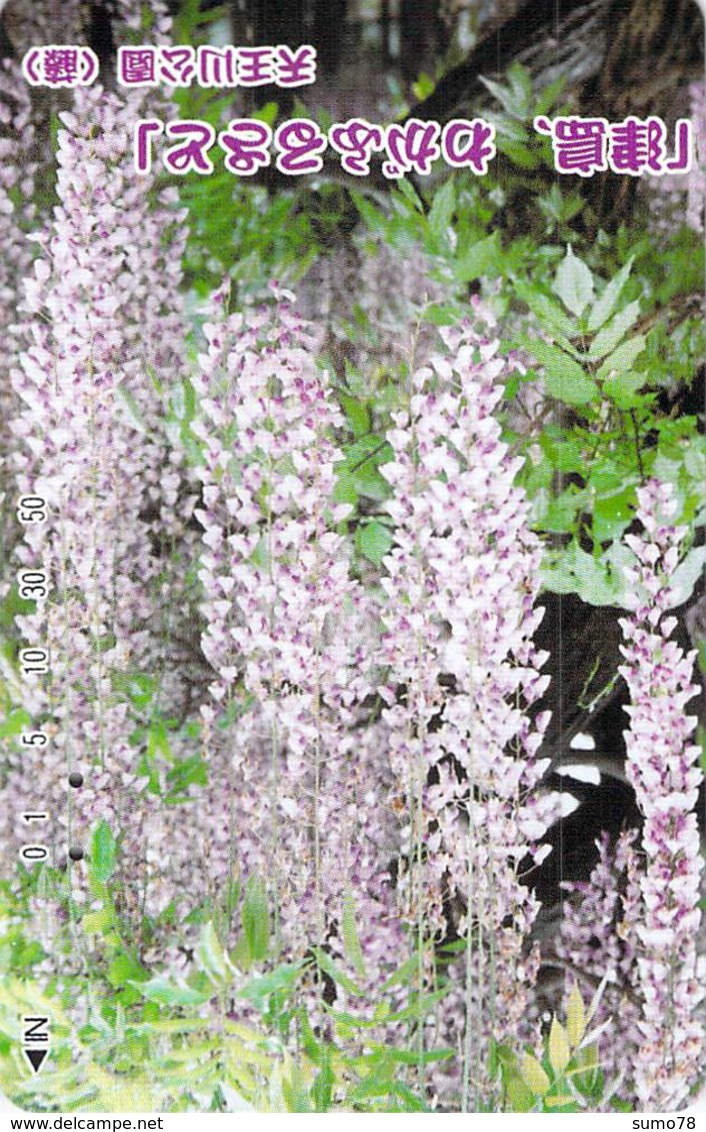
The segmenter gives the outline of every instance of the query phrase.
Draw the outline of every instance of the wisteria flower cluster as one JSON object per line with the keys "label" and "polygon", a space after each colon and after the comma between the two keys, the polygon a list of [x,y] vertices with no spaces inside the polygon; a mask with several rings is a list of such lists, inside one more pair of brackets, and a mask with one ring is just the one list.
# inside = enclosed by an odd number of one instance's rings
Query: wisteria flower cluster
{"label": "wisteria flower cluster", "polygon": [[217,674],[202,714],[215,743],[214,723],[219,717],[232,720],[218,749],[211,752],[215,781],[227,781],[238,839],[236,861],[240,874],[265,878],[277,913],[280,942],[288,954],[302,957],[313,945],[343,955],[343,914],[347,902],[353,901],[362,930],[363,955],[377,951],[378,976],[393,959],[399,940],[384,851],[387,825],[381,778],[371,765],[377,729],[365,727],[364,701],[371,691],[366,636],[371,621],[364,589],[351,578],[348,545],[339,528],[351,506],[332,502],[338,452],[333,437],[343,421],[324,372],[318,369],[311,346],[312,329],[289,310],[289,296],[282,292],[273,308],[222,317],[205,325],[208,350],[201,357],[196,386],[203,415],[193,426],[203,445],[203,506],[195,513],[204,531],[200,575],[205,597],[203,651]]}
{"label": "wisteria flower cluster", "polygon": [[706,963],[699,947],[700,893],[704,870],[695,807],[703,775],[698,765],[700,749],[692,738],[697,719],[684,710],[699,690],[693,678],[696,651],[688,653],[672,638],[678,621],[669,611],[683,600],[678,578],[688,528],[674,524],[678,502],[673,485],[652,480],[638,490],[637,518],[642,532],[624,536],[636,563],[625,571],[627,616],[621,619],[625,663],[619,668],[629,690],[626,774],[645,822],[638,842],[637,830],[623,832],[612,848],[606,835],[599,845],[599,859],[588,882],[565,883],[568,894],[557,951],[562,960],[585,977],[608,982],[596,1019],[607,1024],[601,1040],[607,1062],[626,1063],[625,1051],[630,1049],[635,1080],[624,1082],[623,1091],[647,1108],[667,1112],[685,1103],[702,1070],[706,1039],[701,1013]]}
{"label": "wisteria flower cluster", "polygon": [[635,966],[638,943],[635,932],[640,913],[640,885],[641,857],[636,847],[637,830],[623,830],[614,845],[606,832],[597,842],[598,859],[587,881],[566,881],[561,884],[567,898],[563,904],[560,930],[555,946],[557,958],[575,978],[593,993],[603,987],[593,1019],[595,1026],[603,1028],[600,1035],[601,1063],[615,1068],[616,1086],[629,1097],[631,1084],[624,1080],[627,1070],[626,1050],[634,1050],[638,1034],[639,1004],[635,988]]}
{"label": "wisteria flower cluster", "polygon": [[[36,142],[36,130],[30,97],[22,81],[18,66],[12,61],[4,61],[0,70],[0,243],[3,253],[0,263],[0,326],[6,346],[0,364],[0,419],[11,420],[16,412],[15,398],[10,381],[9,361],[16,352],[17,344],[13,339],[11,327],[16,318],[23,278],[30,270],[32,258],[31,248],[27,234],[36,219],[36,208],[33,200],[35,184],[36,163],[33,152]],[[8,453],[12,446],[12,439],[4,431],[0,443],[0,475],[3,486],[8,477]],[[0,577],[0,589],[5,593],[11,582]],[[0,504],[6,499],[5,491],[0,487]],[[7,556],[2,555],[4,568]]]}
{"label": "wisteria flower cluster", "polygon": [[535,710],[549,682],[540,672],[547,658],[531,642],[543,611],[536,607],[540,545],[529,529],[527,499],[514,482],[520,461],[511,456],[492,413],[502,395],[503,359],[497,355],[497,343],[468,324],[443,332],[446,351],[414,375],[409,412],[398,414],[388,437],[395,457],[381,471],[396,492],[386,507],[395,524],[393,550],[385,560],[382,657],[388,666],[385,718],[389,728],[392,767],[408,812],[405,847],[409,862],[407,908],[410,919],[423,919],[423,930],[443,939],[454,907],[463,909],[457,925],[468,941],[466,1040],[471,1043],[491,1019],[495,1038],[518,1032],[538,963],[526,946],[538,906],[520,877],[520,862],[541,860],[546,852],[541,839],[558,815],[558,796],[537,790],[547,765],[536,757],[549,714]]}
{"label": "wisteria flower cluster", "polygon": [[[175,369],[179,315],[168,296],[166,279],[180,280],[179,260],[170,273],[159,237],[162,230],[174,232],[183,218],[169,193],[151,205],[145,185],[136,185],[129,171],[129,123],[133,108],[98,89],[80,91],[58,137],[58,204],[49,230],[38,239],[40,251],[26,280],[21,322],[13,330],[25,347],[10,377],[20,410],[11,425],[16,447],[13,458],[17,496],[41,496],[47,503],[47,521],[26,526],[24,541],[16,547],[16,567],[44,571],[52,588],[33,613],[17,618],[26,645],[46,649],[51,661],[43,692],[32,705],[49,741],[40,766],[27,774],[27,753],[9,773],[7,816],[31,809],[38,792],[60,822],[52,836],[58,861],[75,844],[82,844],[98,817],[111,817],[119,828],[132,821],[135,841],[125,841],[126,857],[144,889],[147,822],[140,831],[141,811],[128,793],[138,788],[134,752],[128,743],[128,704],[116,687],[160,654],[154,586],[158,571],[150,514],[166,501],[177,525],[175,466],[167,454],[151,372],[163,375]],[[85,773],[96,764],[114,772],[113,789],[73,796],[66,783],[70,772]],[[130,219],[137,223],[149,239],[135,241]]]}
{"label": "wisteria flower cluster", "polygon": [[642,840],[644,867],[639,880],[641,903],[639,920],[634,924],[638,987],[641,1003],[635,1074],[636,1091],[641,1104],[663,1111],[684,1103],[702,1068],[706,1037],[697,1009],[704,996],[704,965],[697,952],[697,934],[701,919],[699,888],[703,867],[695,809],[702,773],[698,765],[700,748],[693,740],[696,718],[685,713],[686,706],[699,690],[693,679],[696,651],[686,653],[673,637],[677,619],[668,611],[681,602],[680,590],[673,580],[682,555],[687,529],[673,522],[679,505],[672,484],[651,481],[638,492],[638,516],[643,532],[625,536],[638,564],[627,573],[631,591],[626,603],[630,614],[622,619],[624,664],[620,669],[630,691],[627,774],[644,817]]}

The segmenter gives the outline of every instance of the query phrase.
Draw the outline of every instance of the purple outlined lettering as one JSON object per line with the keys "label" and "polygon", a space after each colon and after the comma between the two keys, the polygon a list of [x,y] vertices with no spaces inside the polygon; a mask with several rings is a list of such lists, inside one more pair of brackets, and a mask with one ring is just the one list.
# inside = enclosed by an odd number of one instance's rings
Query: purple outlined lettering
{"label": "purple outlined lettering", "polygon": [[154,86],[158,85],[158,49],[152,46],[144,46],[132,47],[118,46],[117,81],[121,86],[132,87]]}
{"label": "purple outlined lettering", "polygon": [[413,118],[402,124],[392,124],[385,130],[385,145],[389,159],[382,166],[383,175],[390,179],[396,179],[411,171],[424,175],[429,175],[432,165],[440,156],[441,152],[438,140],[441,128],[437,121],[424,121]]}
{"label": "purple outlined lettering", "polygon": [[453,119],[443,128],[441,143],[441,151],[444,161],[453,168],[470,168],[476,175],[485,175],[488,171],[488,163],[496,156],[495,135],[495,127],[481,119]]}
{"label": "purple outlined lettering", "polygon": [[156,119],[143,119],[136,123],[134,131],[134,165],[137,173],[146,174],[150,172],[152,167],[152,136],[161,135],[164,131],[164,123]]}
{"label": "purple outlined lettering", "polygon": [[323,168],[323,159],[321,155],[326,148],[328,143],[318,124],[309,119],[299,118],[289,120],[281,125],[276,131],[274,140],[278,155],[276,159],[276,168],[282,173],[293,176],[318,172]]}
{"label": "purple outlined lettering", "polygon": [[542,116],[534,118],[534,126],[537,131],[551,136],[554,153],[554,166],[559,172],[588,177],[599,171],[607,171],[607,153],[608,124],[605,118],[558,117],[553,122]]}
{"label": "purple outlined lettering", "polygon": [[252,176],[261,168],[269,165],[271,160],[269,149],[272,139],[272,130],[265,123],[251,119],[234,119],[229,123],[228,128],[218,135],[218,142],[225,155],[225,166],[231,172],[239,176]]}
{"label": "purple outlined lettering", "polygon": [[184,143],[170,147],[164,154],[164,164],[169,172],[181,176],[193,171],[201,176],[211,174],[214,167],[207,153],[215,142],[215,129],[208,123],[197,120],[170,121],[166,125],[167,136],[172,138],[179,137],[186,139]]}
{"label": "purple outlined lettering", "polygon": [[280,45],[275,48],[275,81],[278,86],[286,88],[313,84],[316,80],[316,49],[311,45],[305,44],[295,48],[291,48],[286,45]]}
{"label": "purple outlined lettering", "polygon": [[31,86],[46,86],[58,88],[73,88],[91,85],[99,74],[100,67],[98,57],[91,48],[75,45],[48,45],[29,49],[23,57],[21,67],[24,78]]}
{"label": "purple outlined lettering", "polygon": [[328,132],[329,142],[333,149],[341,155],[341,166],[348,173],[355,176],[365,176],[370,174],[370,160],[373,152],[382,150],[384,143],[384,130],[378,125],[371,124],[364,119],[352,118],[343,124],[339,123],[333,125]]}

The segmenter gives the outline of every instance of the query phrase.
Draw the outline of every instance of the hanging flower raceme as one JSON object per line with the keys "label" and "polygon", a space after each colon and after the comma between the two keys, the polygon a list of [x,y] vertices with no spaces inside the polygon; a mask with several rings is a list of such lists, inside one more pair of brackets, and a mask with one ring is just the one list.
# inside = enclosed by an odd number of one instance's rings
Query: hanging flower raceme
{"label": "hanging flower raceme", "polygon": [[536,970],[536,956],[528,956],[527,938],[538,906],[519,876],[519,864],[526,856],[537,862],[545,853],[541,840],[557,813],[558,798],[537,792],[546,765],[536,758],[549,713],[535,711],[549,681],[540,671],[547,658],[531,644],[542,610],[533,608],[539,587],[540,543],[528,528],[528,502],[514,481],[521,460],[512,459],[493,414],[503,390],[499,380],[504,364],[494,343],[466,325],[443,334],[446,352],[414,375],[409,413],[398,414],[388,437],[394,456],[381,470],[395,492],[387,507],[396,524],[394,549],[386,559],[383,655],[389,666],[386,718],[398,788],[408,807],[409,914],[427,934],[445,934],[454,904],[465,909],[458,927],[468,941],[466,1036],[493,1029],[497,1036],[516,1035]]}
{"label": "hanging flower raceme", "polygon": [[697,718],[686,714],[686,706],[699,690],[693,678],[696,652],[686,653],[672,637],[678,621],[668,612],[683,600],[677,573],[688,528],[673,524],[678,505],[672,486],[652,481],[638,491],[638,516],[643,532],[625,537],[637,560],[636,568],[626,571],[629,590],[625,603],[630,613],[622,619],[624,664],[620,669],[630,692],[630,728],[625,734],[627,749],[627,775],[645,819],[642,840],[645,864],[640,880],[641,914],[634,931],[641,1010],[634,1087],[641,1106],[667,1112],[684,1102],[703,1068],[706,1040],[697,1009],[704,996],[704,966],[697,953],[697,935],[701,919],[699,888],[703,867],[695,809],[702,773],[698,766],[700,748],[692,740]]}
{"label": "hanging flower raceme", "polygon": [[[17,347],[11,328],[16,319],[22,288],[22,281],[31,268],[32,250],[27,234],[32,225],[36,212],[33,201],[36,164],[32,154],[36,143],[36,131],[29,92],[17,63],[4,59],[0,67],[0,246],[4,250],[0,259],[0,325],[4,346],[0,363],[0,420],[7,422],[17,414],[16,398],[10,382],[9,363]],[[10,515],[14,509],[7,503],[5,494],[8,477],[8,453],[14,442],[4,426],[0,438],[0,502]],[[0,571],[7,569],[9,554],[6,549],[17,534],[6,519],[0,530]],[[0,592],[6,592],[10,582],[0,576]]]}
{"label": "hanging flower raceme", "polygon": [[[167,118],[174,108],[162,92],[148,88],[125,92],[119,97],[91,89],[81,93],[77,113],[63,117],[73,135],[87,137],[98,160],[104,163],[106,208],[94,236],[111,247],[121,268],[114,283],[120,299],[119,382],[116,386],[115,408],[127,427],[140,435],[131,452],[133,470],[142,494],[139,517],[159,555],[159,576],[152,589],[152,633],[146,642],[145,663],[158,689],[155,699],[166,716],[181,717],[188,698],[187,657],[194,607],[188,600],[173,602],[174,589],[182,589],[188,563],[196,557],[199,532],[188,525],[197,498],[197,483],[186,457],[182,436],[187,334],[189,321],[183,295],[183,262],[187,237],[187,210],[180,207],[177,187],[160,185],[156,172],[137,175],[133,168],[132,135],[134,121],[156,112]],[[150,42],[164,42],[170,22],[160,17],[150,32]],[[124,14],[135,26],[135,4],[129,3]],[[161,6],[156,5],[152,13],[159,18]]]}
{"label": "hanging flower raceme", "polygon": [[[32,249],[27,237],[36,213],[33,202],[36,162],[32,160],[32,153],[36,140],[36,130],[29,91],[18,66],[12,61],[4,60],[0,69],[0,236],[4,253],[0,265],[0,325],[5,336],[15,318],[21,295],[22,280],[29,270],[32,259]],[[3,352],[1,393],[4,398],[9,393],[6,363],[9,350]]]}
{"label": "hanging flower raceme", "polygon": [[[155,609],[151,585],[158,571],[147,514],[163,457],[135,406],[150,404],[148,360],[136,355],[139,330],[145,327],[159,340],[158,308],[137,309],[135,297],[157,286],[161,251],[134,251],[134,230],[152,229],[156,249],[160,220],[131,180],[129,141],[130,111],[120,100],[97,89],[80,89],[58,135],[57,205],[49,229],[37,237],[41,252],[27,281],[22,323],[16,328],[25,345],[11,380],[22,409],[11,425],[17,441],[15,464],[17,495],[41,496],[47,503],[47,521],[25,527],[24,542],[15,549],[18,565],[47,574],[50,596],[17,621],[24,645],[46,649],[50,658],[40,722],[50,741],[35,775],[19,764],[11,772],[12,813],[31,808],[38,797],[58,824],[53,835],[59,857],[70,842],[82,844],[98,818],[109,817],[117,830],[131,824],[132,835],[124,839],[126,877],[141,889],[135,905],[143,900],[147,875],[144,847],[152,828],[128,788],[135,789],[135,751],[129,746],[129,706],[117,687],[125,687],[127,674],[143,670],[154,654],[152,631]],[[68,771],[86,771],[98,761],[106,773],[100,794],[67,792]],[[171,203],[162,201],[161,226],[172,224]],[[166,333],[175,331],[173,321],[166,321]]]}
{"label": "hanging flower raceme", "polygon": [[[266,878],[277,919],[278,938],[287,953],[302,956],[315,944],[339,953],[343,945],[343,902],[352,900],[366,926],[385,918],[383,865],[375,843],[376,775],[367,768],[375,749],[356,738],[353,728],[364,720],[359,707],[368,691],[365,641],[366,601],[362,588],[351,580],[344,536],[335,529],[351,508],[331,503],[338,453],[332,435],[343,423],[325,376],[316,366],[312,329],[292,314],[284,291],[271,307],[218,318],[204,327],[208,343],[195,384],[203,415],[193,428],[203,444],[203,506],[195,512],[204,529],[200,576],[204,589],[202,649],[217,675],[202,713],[215,741],[214,722],[231,720],[220,749],[211,751],[211,781],[230,783],[218,813],[230,807],[226,827],[237,830],[237,867],[243,876]],[[395,962],[390,939],[386,962]]]}
{"label": "hanging flower raceme", "polygon": [[[557,957],[571,975],[566,981],[570,988],[575,978],[584,991],[605,984],[593,1018],[593,1028],[605,1027],[600,1035],[600,1065],[613,1067],[624,1078],[628,1061],[626,1051],[634,1048],[639,1038],[636,1025],[639,1015],[635,991],[636,930],[640,915],[640,856],[635,846],[637,830],[622,831],[613,845],[607,832],[596,843],[599,855],[587,881],[568,881],[561,883],[567,898],[562,903],[562,917],[560,931],[555,947]],[[620,1088],[628,1104],[635,1102],[626,1081]]]}

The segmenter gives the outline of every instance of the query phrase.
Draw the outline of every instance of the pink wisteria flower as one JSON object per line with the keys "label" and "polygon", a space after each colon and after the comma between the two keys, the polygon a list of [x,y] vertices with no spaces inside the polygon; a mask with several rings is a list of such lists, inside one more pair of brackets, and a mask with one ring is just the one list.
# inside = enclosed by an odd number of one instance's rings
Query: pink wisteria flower
{"label": "pink wisteria flower", "polygon": [[534,606],[539,588],[540,543],[528,527],[529,504],[514,482],[521,460],[512,458],[493,413],[502,395],[503,359],[497,355],[498,344],[468,324],[442,332],[446,351],[413,375],[409,411],[398,413],[388,436],[394,458],[380,469],[395,491],[386,508],[395,523],[393,548],[385,560],[382,659],[389,667],[384,689],[392,765],[400,797],[406,806],[407,914],[427,935],[443,938],[454,907],[464,909],[457,926],[468,942],[465,1017],[466,1061],[481,1034],[517,1037],[537,968],[537,953],[528,953],[528,936],[539,907],[518,873],[522,859],[540,861],[546,852],[541,840],[558,813],[558,797],[538,790],[546,765],[537,755],[549,714],[536,710],[549,681],[540,671],[547,658],[531,642],[543,612]]}
{"label": "pink wisteria flower", "polygon": [[[0,362],[0,419],[9,422],[17,412],[16,399],[10,380],[10,361],[19,346],[11,329],[20,300],[23,278],[31,268],[32,250],[27,234],[34,222],[36,211],[33,198],[37,165],[33,152],[36,145],[36,129],[30,96],[19,67],[14,61],[4,60],[0,66],[0,245],[3,250],[0,260],[0,325],[4,346]],[[8,479],[8,453],[14,441],[5,428],[0,437],[0,503],[11,513],[5,487]],[[0,593],[5,593],[11,584],[10,578],[3,576],[9,565],[5,557],[0,570]]]}
{"label": "pink wisteria flower", "polygon": [[383,845],[387,826],[379,751],[383,748],[361,705],[370,690],[366,628],[370,623],[365,592],[351,577],[347,540],[339,528],[351,506],[332,502],[336,464],[341,458],[333,436],[343,421],[325,373],[316,364],[311,327],[292,313],[289,294],[278,291],[272,305],[230,315],[221,311],[203,328],[208,342],[195,383],[202,412],[192,428],[203,444],[203,504],[195,513],[204,530],[200,575],[204,591],[202,650],[215,671],[211,701],[201,711],[209,730],[211,779],[237,831],[236,869],[243,878],[258,876],[266,881],[274,910],[278,942],[283,952],[301,959],[314,946],[344,955],[344,912],[348,903],[359,925],[362,951],[377,981],[396,959],[398,932]]}
{"label": "pink wisteria flower", "polygon": [[[562,902],[562,916],[560,932],[555,944],[556,956],[567,967],[566,995],[576,978],[584,994],[588,986],[591,994],[603,983],[602,992],[593,1017],[593,1028],[604,1027],[599,1037],[600,1063],[622,1078],[626,1076],[628,1062],[626,1051],[634,1049],[638,1036],[639,1008],[635,992],[636,972],[635,961],[637,944],[635,929],[640,917],[640,888],[641,858],[636,848],[637,830],[632,829],[621,832],[614,844],[606,832],[596,843],[599,855],[587,881],[565,881],[561,886],[567,897]],[[629,1081],[616,1086],[629,1104],[635,1100]]]}
{"label": "pink wisteria flower", "polygon": [[655,178],[653,184],[649,186],[649,198],[653,228],[666,234],[677,232],[684,223],[697,233],[704,232],[704,208],[706,200],[706,84],[700,80],[689,84],[687,91],[689,107],[688,114],[693,128],[693,148],[691,166],[688,172],[667,178]]}
{"label": "pink wisteria flower", "polygon": [[688,529],[673,522],[679,505],[672,486],[651,481],[638,491],[638,516],[643,532],[625,537],[636,558],[636,568],[627,571],[629,615],[622,619],[624,664],[620,669],[630,691],[630,728],[625,734],[627,749],[627,775],[645,819],[642,840],[645,862],[640,878],[641,914],[634,927],[638,993],[641,1001],[635,1069],[635,1089],[639,1104],[664,1112],[683,1104],[703,1070],[706,1036],[697,1010],[703,999],[706,968],[698,954],[697,937],[701,919],[699,889],[703,868],[695,806],[703,776],[698,764],[700,748],[692,739],[697,717],[686,714],[686,706],[699,690],[693,678],[696,650],[687,653],[672,637],[678,621],[669,611],[684,599],[677,576]]}
{"label": "pink wisteria flower", "polygon": [[[164,861],[148,868],[148,841],[161,835],[147,817],[155,808],[135,770],[138,754],[129,743],[131,712],[124,690],[133,676],[151,666],[162,648],[155,587],[160,564],[153,550],[157,524],[149,515],[167,502],[173,515],[168,533],[181,521],[174,491],[175,466],[166,449],[153,373],[163,379],[177,371],[182,319],[169,287],[180,279],[183,236],[179,231],[172,264],[160,238],[174,235],[183,219],[169,193],[153,202],[131,173],[130,128],[134,107],[97,88],[79,90],[58,134],[57,204],[45,230],[35,236],[40,252],[25,280],[25,296],[14,332],[24,347],[10,375],[19,410],[11,423],[16,496],[40,496],[47,502],[47,521],[27,526],[15,552],[15,566],[45,571],[50,591],[33,612],[16,618],[22,644],[48,650],[49,662],[42,693],[35,687],[35,725],[48,735],[47,750],[11,755],[7,790],[12,802],[7,815],[36,807],[37,797],[50,814],[57,861],[75,844],[87,851],[97,821],[106,817],[122,840],[128,886],[134,884],[134,913],[148,905],[149,876],[164,870]],[[102,790],[73,793],[66,783],[71,770],[87,774],[100,765]],[[15,859],[22,829],[12,829],[7,816],[2,848]],[[74,872],[77,900],[86,890],[79,867]]]}

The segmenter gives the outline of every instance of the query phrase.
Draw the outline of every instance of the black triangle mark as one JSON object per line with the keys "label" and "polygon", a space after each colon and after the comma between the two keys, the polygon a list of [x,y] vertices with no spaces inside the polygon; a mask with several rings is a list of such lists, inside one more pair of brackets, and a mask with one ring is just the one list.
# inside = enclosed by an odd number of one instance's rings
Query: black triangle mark
{"label": "black triangle mark", "polygon": [[23,1051],[33,1070],[37,1074],[47,1055],[48,1051],[44,1049],[30,1049],[24,1048]]}

